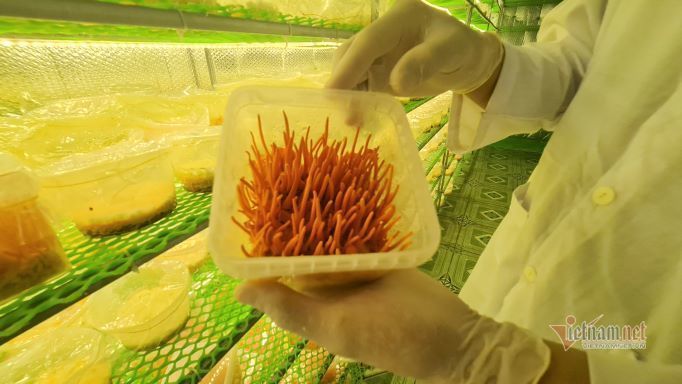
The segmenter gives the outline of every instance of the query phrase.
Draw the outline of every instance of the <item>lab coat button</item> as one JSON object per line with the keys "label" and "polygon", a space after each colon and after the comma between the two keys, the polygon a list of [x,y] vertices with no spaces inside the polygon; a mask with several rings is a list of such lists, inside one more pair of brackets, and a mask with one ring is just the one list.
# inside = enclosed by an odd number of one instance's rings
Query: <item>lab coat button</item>
{"label": "lab coat button", "polygon": [[615,198],[615,192],[612,188],[603,186],[595,189],[592,196],[593,202],[597,205],[605,206],[611,204]]}
{"label": "lab coat button", "polygon": [[537,276],[537,273],[535,268],[529,266],[524,268],[524,272],[523,273],[525,278],[527,282],[531,283],[534,282]]}

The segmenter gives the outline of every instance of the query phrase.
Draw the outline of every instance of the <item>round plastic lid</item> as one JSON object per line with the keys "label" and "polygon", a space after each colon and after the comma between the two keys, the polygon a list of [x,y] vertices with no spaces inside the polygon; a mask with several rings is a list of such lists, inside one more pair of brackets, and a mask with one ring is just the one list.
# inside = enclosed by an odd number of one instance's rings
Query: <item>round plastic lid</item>
{"label": "round plastic lid", "polygon": [[169,149],[168,145],[151,142],[123,142],[106,148],[102,150],[88,153],[69,156],[55,163],[36,170],[37,174],[41,181],[43,187],[61,187],[94,181],[111,175],[115,175],[167,154]]}
{"label": "round plastic lid", "polygon": [[92,295],[88,301],[88,305],[85,316],[88,323],[98,329],[104,331],[121,331],[132,332],[150,329],[168,317],[177,309],[189,292],[190,278],[188,269],[182,262],[170,260],[155,260],[141,267],[136,272],[132,272]]}
{"label": "round plastic lid", "polygon": [[16,204],[37,197],[39,188],[37,181],[30,171],[20,163],[18,159],[8,153],[0,152],[0,207]]}

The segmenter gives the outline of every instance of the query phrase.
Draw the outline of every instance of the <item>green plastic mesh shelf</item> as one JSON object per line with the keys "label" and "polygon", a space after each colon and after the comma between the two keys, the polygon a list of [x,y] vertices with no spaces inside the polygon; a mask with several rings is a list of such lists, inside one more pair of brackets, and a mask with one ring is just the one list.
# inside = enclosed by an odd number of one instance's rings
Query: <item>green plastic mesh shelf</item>
{"label": "green plastic mesh shelf", "polygon": [[321,382],[331,364],[334,356],[325,349],[312,342],[308,342],[303,350],[299,354],[297,358],[287,371],[284,377],[280,380],[280,384],[299,384],[316,383]]}
{"label": "green plastic mesh shelf", "polygon": [[345,362],[345,361],[338,364],[336,373],[337,375],[336,383],[349,384],[358,384],[363,383],[364,375],[367,370],[371,367],[363,363],[353,362]]}
{"label": "green plastic mesh shelf", "polygon": [[260,313],[235,301],[233,291],[238,282],[219,271],[212,261],[208,261],[192,275],[191,301],[190,316],[184,327],[167,341],[155,348],[143,351],[129,351],[122,357],[114,368],[111,382],[118,383],[197,383],[237,342],[261,316]]}
{"label": "green plastic mesh shelf", "polygon": [[242,383],[278,383],[285,375],[288,369],[292,365],[306,345],[306,341],[299,336],[283,330],[278,327],[267,317],[262,317],[236,345],[234,355],[239,365],[238,372]]}
{"label": "green plastic mesh shelf", "polygon": [[83,235],[71,225],[59,232],[59,238],[72,265],[72,269],[51,280],[33,287],[4,303],[0,307],[0,343],[4,343],[17,334],[78,300],[116,278],[128,272],[135,266],[157,255],[176,243],[195,233],[207,224],[209,215],[211,195],[186,192],[182,187],[177,187],[177,207],[171,214],[160,220],[139,230],[133,231],[123,235],[98,238],[91,238]]}

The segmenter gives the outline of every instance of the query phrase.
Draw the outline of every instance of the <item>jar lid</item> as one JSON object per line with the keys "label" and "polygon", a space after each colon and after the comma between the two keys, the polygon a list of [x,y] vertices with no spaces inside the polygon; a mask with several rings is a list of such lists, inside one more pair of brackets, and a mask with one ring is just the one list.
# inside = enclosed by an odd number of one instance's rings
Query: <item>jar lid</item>
{"label": "jar lid", "polygon": [[30,171],[15,157],[7,153],[0,152],[0,207],[12,205],[37,197],[39,189],[37,181]]}
{"label": "jar lid", "polygon": [[170,150],[166,143],[146,142],[123,142],[111,146],[99,151],[69,156],[59,161],[35,170],[43,188],[61,187],[90,182],[118,174],[164,155]]}

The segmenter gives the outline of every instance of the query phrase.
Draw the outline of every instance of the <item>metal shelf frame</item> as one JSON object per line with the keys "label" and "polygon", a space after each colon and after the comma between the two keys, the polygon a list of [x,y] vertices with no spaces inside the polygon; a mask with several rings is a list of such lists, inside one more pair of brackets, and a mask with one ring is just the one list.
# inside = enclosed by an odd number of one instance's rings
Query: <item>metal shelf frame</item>
{"label": "metal shelf frame", "polygon": [[355,33],[351,31],[255,20],[250,20],[185,12],[178,10],[168,10],[91,1],[85,0],[32,0],[28,1],[0,0],[0,15],[12,17],[104,24],[127,25],[150,27],[170,28],[180,30],[194,30],[230,32],[316,37],[335,39],[341,39],[348,38]]}

